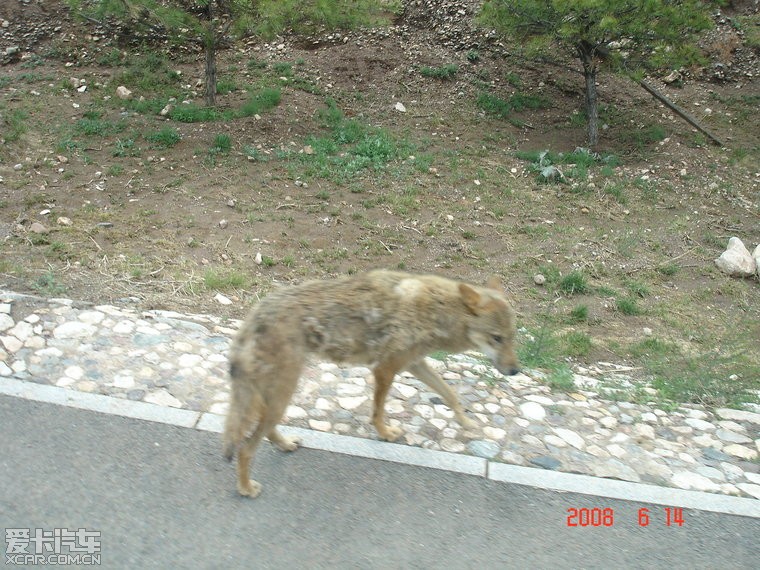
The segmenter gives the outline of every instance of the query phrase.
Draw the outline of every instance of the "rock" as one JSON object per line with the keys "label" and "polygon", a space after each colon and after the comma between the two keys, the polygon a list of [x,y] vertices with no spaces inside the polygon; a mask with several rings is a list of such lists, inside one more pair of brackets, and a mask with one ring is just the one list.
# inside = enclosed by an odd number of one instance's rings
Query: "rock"
{"label": "rock", "polygon": [[123,100],[128,100],[132,98],[132,91],[131,91],[124,86],[118,86],[116,90],[116,96]]}
{"label": "rock", "polygon": [[75,321],[70,322],[66,322],[60,325],[53,330],[53,336],[57,339],[72,339],[92,337],[95,333],[97,329],[91,324]]}
{"label": "rock", "polygon": [[547,470],[554,470],[561,466],[561,462],[553,457],[545,456],[540,456],[529,459],[530,463]]}
{"label": "rock", "polygon": [[641,480],[640,476],[631,468],[617,459],[610,459],[596,466],[593,469],[594,473],[597,477],[612,478],[627,481],[636,482],[640,482]]}
{"label": "rock", "polygon": [[741,277],[749,277],[755,274],[757,270],[757,266],[752,254],[748,251],[740,239],[736,237],[731,237],[727,248],[715,262],[719,269],[730,276]]}
{"label": "rock", "polygon": [[760,277],[760,245],[758,245],[754,250],[752,254],[752,256],[755,262],[757,275]]}
{"label": "rock", "polygon": [[545,284],[546,282],[546,277],[542,274],[535,274],[533,278],[534,283],[537,285],[541,286]]}
{"label": "rock", "polygon": [[564,448],[568,446],[568,444],[565,440],[558,436],[553,434],[549,434],[544,436],[543,440],[546,445],[551,445],[558,448]]}
{"label": "rock", "polygon": [[740,458],[746,461],[755,461],[758,457],[758,452],[747,447],[737,444],[732,444],[725,446],[722,450],[723,452]]}
{"label": "rock", "polygon": [[760,485],[756,485],[748,483],[741,483],[736,485],[741,491],[755,498],[756,499],[760,499]]}
{"label": "rock", "polygon": [[57,218],[57,224],[63,226],[71,226],[73,223],[71,219],[67,217],[62,216]]}
{"label": "rock", "polygon": [[42,224],[38,222],[34,222],[30,225],[29,230],[33,233],[41,235],[48,234],[49,230]]}
{"label": "rock", "polygon": [[178,408],[182,408],[182,402],[177,399],[166,390],[162,388],[149,393],[144,398],[144,402],[152,403],[157,405]]}
{"label": "rock", "polygon": [[632,432],[632,436],[640,440],[643,439],[655,439],[655,432],[653,426],[646,424],[638,423],[633,426]]}
{"label": "rock", "polygon": [[707,491],[714,492],[720,491],[720,486],[702,475],[696,473],[686,472],[677,472],[672,479],[672,483],[676,486],[682,489],[689,490]]}
{"label": "rock", "polygon": [[575,432],[571,430],[563,428],[555,428],[554,431],[559,437],[569,444],[577,449],[582,450],[585,448],[585,442],[581,436]]}
{"label": "rock", "polygon": [[598,421],[604,427],[611,430],[616,428],[618,424],[617,419],[611,416],[605,416]]}
{"label": "rock", "polygon": [[722,419],[729,420],[749,422],[760,426],[760,413],[746,411],[727,408],[720,408],[715,410],[716,415]]}
{"label": "rock", "polygon": [[326,432],[330,431],[331,427],[331,422],[312,419],[311,418],[308,422],[311,429],[318,431]]}
{"label": "rock", "polygon": [[534,421],[543,421],[546,416],[546,412],[544,408],[539,404],[535,402],[527,402],[520,405],[520,410],[523,416],[529,420]]}
{"label": "rock", "polygon": [[692,418],[688,418],[683,422],[696,430],[710,432],[715,431],[715,427],[712,423],[699,419]]}
{"label": "rock", "polygon": [[257,252],[254,261],[256,265],[261,265],[263,261],[263,258],[261,252]]}
{"label": "rock", "polygon": [[294,405],[289,405],[286,409],[285,414],[288,418],[293,419],[298,419],[307,417],[308,413],[302,408],[298,406]]}
{"label": "rock", "polygon": [[343,409],[348,410],[353,410],[357,408],[362,404],[368,399],[366,396],[356,396],[354,397],[340,397],[337,399],[338,403]]}
{"label": "rock", "polygon": [[174,108],[175,107],[171,104],[167,104],[160,112],[160,116],[165,116],[169,115]]}
{"label": "rock", "polygon": [[220,293],[216,293],[218,294],[213,298],[220,304],[225,305],[229,305],[233,304],[232,300]]}
{"label": "rock", "polygon": [[735,443],[739,444],[752,443],[752,440],[748,437],[744,435],[728,430],[722,429],[718,429],[714,434],[722,441],[730,443]]}
{"label": "rock", "polygon": [[443,438],[440,443],[441,449],[448,452],[459,453],[465,450],[465,444],[457,440],[449,438]]}
{"label": "rock", "polygon": [[397,102],[394,107],[395,110],[402,113],[406,113],[406,107],[401,102]]}
{"label": "rock", "polygon": [[15,325],[14,319],[9,315],[4,313],[0,313],[0,332],[4,331],[9,329]]}
{"label": "rock", "polygon": [[469,452],[476,456],[488,459],[495,457],[499,453],[500,449],[499,445],[493,442],[482,440],[475,440],[470,442],[467,446]]}

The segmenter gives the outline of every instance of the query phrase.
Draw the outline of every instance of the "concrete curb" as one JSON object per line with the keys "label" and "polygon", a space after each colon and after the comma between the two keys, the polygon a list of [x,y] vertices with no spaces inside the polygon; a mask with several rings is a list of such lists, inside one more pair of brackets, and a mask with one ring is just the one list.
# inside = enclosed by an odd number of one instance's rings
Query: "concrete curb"
{"label": "concrete curb", "polygon": [[[496,482],[503,482],[562,492],[570,492],[601,497],[760,518],[760,500],[677,489],[504,464],[476,457],[333,434],[282,425],[281,429],[284,434],[301,438],[302,446],[313,449],[430,468],[483,477]],[[222,433],[224,416],[114,398],[102,395],[78,392],[64,388],[0,377],[0,394],[98,412],[216,433]]]}

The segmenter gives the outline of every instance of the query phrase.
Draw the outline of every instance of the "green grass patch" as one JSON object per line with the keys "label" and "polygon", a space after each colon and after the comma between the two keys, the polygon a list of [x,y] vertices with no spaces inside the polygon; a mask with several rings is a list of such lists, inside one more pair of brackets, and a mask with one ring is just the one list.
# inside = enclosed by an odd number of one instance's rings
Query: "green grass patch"
{"label": "green grass patch", "polygon": [[206,289],[220,291],[235,289],[241,289],[246,287],[248,283],[248,278],[244,274],[237,271],[231,270],[224,271],[215,269],[209,269],[204,273],[203,282]]}
{"label": "green grass patch", "polygon": [[279,105],[281,101],[281,91],[277,88],[266,88],[256,92],[250,92],[249,97],[242,107],[239,112],[239,116],[244,117],[252,116],[257,114],[261,114]]}
{"label": "green grass patch", "polygon": [[145,139],[150,143],[152,148],[163,149],[172,147],[179,143],[181,139],[180,133],[174,128],[166,126],[161,129],[162,130],[145,135]]}
{"label": "green grass patch", "polygon": [[622,298],[616,299],[616,307],[617,311],[624,315],[629,316],[634,316],[642,314],[642,310],[639,306],[635,298],[631,297]]}
{"label": "green grass patch", "polygon": [[458,74],[458,66],[454,64],[446,64],[439,67],[433,67],[425,66],[420,69],[420,73],[423,77],[441,80],[451,80]]}
{"label": "green grass patch", "polygon": [[516,93],[505,100],[499,97],[484,91],[478,95],[476,102],[476,106],[488,115],[501,119],[512,120],[512,115],[528,109],[533,110],[549,108],[551,106],[549,100],[540,96],[520,93]]}
{"label": "green grass patch", "polygon": [[0,109],[0,118],[2,121],[2,137],[6,143],[16,141],[26,132],[27,128],[26,123],[28,119],[28,115],[25,111],[17,109],[8,110],[4,109]]}
{"label": "green grass patch", "polygon": [[559,280],[558,285],[558,290],[568,296],[579,294],[585,294],[589,293],[591,289],[588,283],[586,276],[580,271],[573,271]]}

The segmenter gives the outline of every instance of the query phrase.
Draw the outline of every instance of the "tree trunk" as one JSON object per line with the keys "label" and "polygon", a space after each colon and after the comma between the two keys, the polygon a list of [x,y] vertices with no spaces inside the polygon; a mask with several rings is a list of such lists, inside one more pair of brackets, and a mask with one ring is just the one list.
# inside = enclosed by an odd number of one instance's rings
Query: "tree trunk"
{"label": "tree trunk", "polygon": [[205,45],[205,101],[207,106],[212,107],[216,105],[217,70],[216,69],[216,36],[213,21],[209,21],[206,32]]}
{"label": "tree trunk", "polygon": [[578,47],[578,52],[581,60],[585,82],[585,97],[586,111],[588,122],[588,142],[590,150],[594,150],[598,143],[598,106],[596,84],[597,67],[594,57],[593,47],[583,42]]}

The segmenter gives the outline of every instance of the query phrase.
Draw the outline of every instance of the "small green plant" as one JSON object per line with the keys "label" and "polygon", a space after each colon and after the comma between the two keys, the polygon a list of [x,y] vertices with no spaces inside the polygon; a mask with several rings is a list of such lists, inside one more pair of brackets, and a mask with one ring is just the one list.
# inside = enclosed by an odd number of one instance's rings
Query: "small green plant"
{"label": "small green plant", "polygon": [[534,368],[539,368],[553,366],[558,356],[558,341],[549,328],[545,317],[540,327],[537,331],[528,334],[527,339],[519,344],[518,353],[519,360],[525,367]]}
{"label": "small green plant", "polygon": [[181,135],[177,130],[171,127],[166,126],[159,131],[147,134],[145,138],[151,145],[151,147],[160,149],[173,147],[181,141]]}
{"label": "small green plant", "polygon": [[447,64],[440,67],[433,67],[425,66],[420,69],[420,73],[423,77],[432,78],[440,80],[450,80],[454,78],[458,71],[458,66],[454,64]]}
{"label": "small green plant", "polygon": [[657,267],[657,269],[662,275],[670,277],[676,274],[681,269],[676,263],[672,262],[668,262],[664,264]]}
{"label": "small green plant", "polygon": [[589,315],[588,307],[585,305],[579,305],[570,311],[569,317],[570,323],[579,323],[588,321]]}
{"label": "small green plant", "polygon": [[114,144],[113,157],[130,157],[139,156],[139,149],[136,145],[134,139],[117,139]]}
{"label": "small green plant", "polygon": [[571,296],[577,294],[585,294],[590,292],[590,287],[584,274],[580,271],[573,271],[559,280],[558,287],[559,291],[566,295]]}
{"label": "small green plant", "polygon": [[22,110],[15,109],[8,111],[0,109],[0,123],[2,126],[2,138],[7,142],[15,142],[27,131],[26,122],[28,118],[28,114]]}
{"label": "small green plant", "polygon": [[208,269],[205,273],[203,278],[206,289],[211,290],[224,291],[224,290],[245,288],[248,282],[247,277],[243,274],[234,270],[226,271],[222,271],[214,269]]}
{"label": "small green plant", "polygon": [[470,49],[466,54],[466,59],[471,63],[477,63],[480,59],[480,55],[478,51],[473,49]]}
{"label": "small green plant", "polygon": [[616,299],[616,307],[619,312],[624,315],[629,316],[633,316],[640,315],[642,312],[635,299],[631,297],[624,298]]}
{"label": "small green plant", "polygon": [[572,331],[563,336],[562,340],[564,347],[564,352],[568,355],[574,357],[585,357],[590,353],[592,346],[592,341],[589,335],[585,333],[577,331]]}
{"label": "small green plant", "polygon": [[570,392],[575,390],[574,375],[571,369],[566,364],[561,364],[550,371],[550,372],[546,379],[546,383],[554,390],[566,392]]}
{"label": "small green plant", "polygon": [[216,135],[209,151],[211,155],[224,154],[229,153],[230,149],[231,151],[232,144],[230,136],[226,134],[220,134]]}
{"label": "small green plant", "polygon": [[239,116],[246,117],[257,115],[269,110],[279,105],[281,100],[281,91],[277,88],[267,88],[257,92],[251,92],[247,101],[240,110]]}
{"label": "small green plant", "polygon": [[50,270],[36,279],[32,285],[32,289],[45,296],[52,296],[61,295],[66,292],[66,287],[58,281],[54,273],[53,274]]}

